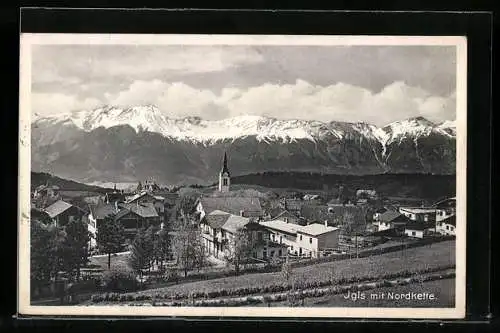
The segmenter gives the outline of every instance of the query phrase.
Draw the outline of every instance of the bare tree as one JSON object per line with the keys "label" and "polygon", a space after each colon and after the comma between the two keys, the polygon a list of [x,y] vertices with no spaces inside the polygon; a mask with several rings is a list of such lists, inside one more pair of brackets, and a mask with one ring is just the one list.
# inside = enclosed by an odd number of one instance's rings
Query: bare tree
{"label": "bare tree", "polygon": [[240,268],[243,263],[250,257],[252,249],[252,243],[250,239],[249,235],[243,228],[234,234],[230,239],[227,245],[226,250],[226,258],[230,264],[234,266],[235,272],[238,275],[240,272]]}

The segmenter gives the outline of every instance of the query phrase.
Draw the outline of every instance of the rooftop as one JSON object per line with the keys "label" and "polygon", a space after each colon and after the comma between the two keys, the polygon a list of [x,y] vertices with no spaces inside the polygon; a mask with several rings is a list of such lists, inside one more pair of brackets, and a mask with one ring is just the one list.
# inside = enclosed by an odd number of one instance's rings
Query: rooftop
{"label": "rooftop", "polygon": [[239,216],[231,214],[230,214],[225,222],[222,226],[221,228],[227,231],[232,233],[236,233],[237,232],[243,228],[249,223],[251,223],[249,218]]}
{"label": "rooftop", "polygon": [[159,216],[153,204],[152,203],[148,203],[138,204],[130,203],[128,204],[124,204],[122,205],[123,209],[117,214],[116,218],[119,218],[127,214],[129,212],[124,212],[124,210],[127,210],[132,212],[143,218],[150,218],[157,217]]}
{"label": "rooftop", "polygon": [[338,230],[338,228],[329,226],[325,226],[324,224],[314,223],[306,226],[302,226],[297,230],[298,232],[314,236],[316,236]]}
{"label": "rooftop", "polygon": [[46,208],[45,207],[45,212],[50,216],[48,217],[53,218],[59,215],[70,208],[74,206],[62,200],[59,200],[57,201]]}
{"label": "rooftop", "polygon": [[241,211],[248,212],[261,212],[262,210],[259,199],[250,197],[202,197],[200,201],[206,213],[208,214],[216,210],[220,210],[228,213],[236,215],[240,215]]}
{"label": "rooftop", "polygon": [[260,222],[261,225],[265,227],[284,232],[291,234],[295,234],[297,233],[297,229],[301,227],[300,226],[295,224],[289,223],[287,223],[281,220],[271,220],[273,221],[268,221]]}
{"label": "rooftop", "polygon": [[436,208],[428,207],[400,207],[400,210],[403,210],[412,213],[417,213],[415,214],[422,213],[428,213],[435,212],[436,210]]}

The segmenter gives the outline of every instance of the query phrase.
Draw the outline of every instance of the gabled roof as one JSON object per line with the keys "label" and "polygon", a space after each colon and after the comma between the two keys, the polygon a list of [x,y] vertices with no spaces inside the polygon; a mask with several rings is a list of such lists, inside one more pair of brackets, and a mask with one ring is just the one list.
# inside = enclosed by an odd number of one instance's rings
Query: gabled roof
{"label": "gabled roof", "polygon": [[400,210],[403,210],[408,212],[417,214],[428,213],[432,213],[436,211],[436,208],[430,207],[400,207]]}
{"label": "gabled roof", "polygon": [[59,215],[74,206],[62,200],[57,201],[46,208],[45,207],[45,211],[49,216],[51,218],[53,218]]}
{"label": "gabled roof", "polygon": [[134,202],[139,199],[145,196],[150,196],[154,198],[154,196],[149,193],[145,191],[140,192],[130,197],[126,198],[126,203],[130,203]]}
{"label": "gabled roof", "polygon": [[248,218],[230,214],[227,219],[225,223],[223,224],[221,228],[231,233],[235,233],[242,229],[243,228],[249,223],[251,223],[250,219]]}
{"label": "gabled roof", "polygon": [[281,219],[285,217],[299,218],[298,217],[297,215],[293,213],[288,211],[289,210],[282,210],[281,213],[280,213],[273,218],[274,219]]}
{"label": "gabled roof", "polygon": [[231,214],[217,210],[205,216],[205,223],[214,229],[220,229],[229,218]]}
{"label": "gabled roof", "polygon": [[266,221],[260,222],[260,225],[275,230],[283,232],[290,234],[296,234],[298,229],[300,228],[300,226],[295,224],[289,223],[287,223],[281,220],[273,220],[271,221]]}
{"label": "gabled roof", "polygon": [[102,204],[93,205],[89,205],[92,216],[96,219],[103,219],[116,213],[115,206],[114,204],[104,204],[100,203]]}
{"label": "gabled roof", "polygon": [[437,202],[432,205],[432,207],[440,208],[442,207],[446,208],[451,207],[455,207],[456,205],[456,197],[451,197],[453,198],[448,198]]}
{"label": "gabled roof", "polygon": [[440,221],[440,223],[443,223],[451,225],[456,226],[456,217],[457,216],[453,215],[451,216],[450,216]]}
{"label": "gabled roof", "polygon": [[306,226],[302,226],[296,231],[299,233],[308,234],[306,235],[316,236],[338,230],[338,228],[329,226],[325,226],[324,224],[314,223]]}
{"label": "gabled roof", "polygon": [[159,217],[159,216],[153,204],[151,203],[145,203],[141,204],[133,203],[129,203],[127,204],[123,204],[122,207],[123,207],[117,215],[116,218],[118,219],[126,215],[126,213],[122,213],[122,211],[127,210],[143,218],[150,218]]}
{"label": "gabled roof", "polygon": [[204,197],[199,200],[206,214],[208,214],[215,210],[219,210],[230,213],[236,215],[240,215],[240,211],[249,212],[256,212],[261,213],[262,209],[258,198],[248,197]]}
{"label": "gabled roof", "polygon": [[383,213],[379,216],[379,220],[386,223],[391,222],[408,222],[411,220],[399,212],[389,210],[384,213]]}

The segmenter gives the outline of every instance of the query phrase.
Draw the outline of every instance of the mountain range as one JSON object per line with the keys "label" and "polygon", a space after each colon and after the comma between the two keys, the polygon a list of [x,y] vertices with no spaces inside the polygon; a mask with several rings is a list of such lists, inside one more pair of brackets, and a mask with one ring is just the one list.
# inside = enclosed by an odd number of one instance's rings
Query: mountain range
{"label": "mountain range", "polygon": [[399,173],[455,174],[456,127],[454,120],[436,124],[420,116],[392,123],[382,127],[360,122],[322,122],[314,120],[280,119],[261,116],[241,116],[220,120],[206,120],[196,117],[177,119],[168,118],[153,104],[126,108],[108,106],[86,111],[79,111],[51,116],[33,115],[31,127],[32,170],[52,173],[63,177],[85,182],[105,181],[126,182],[152,178],[163,184],[197,183],[202,184],[212,183],[216,180],[224,151],[228,153],[230,170],[236,175],[268,171],[293,171],[359,175],[364,174]]}

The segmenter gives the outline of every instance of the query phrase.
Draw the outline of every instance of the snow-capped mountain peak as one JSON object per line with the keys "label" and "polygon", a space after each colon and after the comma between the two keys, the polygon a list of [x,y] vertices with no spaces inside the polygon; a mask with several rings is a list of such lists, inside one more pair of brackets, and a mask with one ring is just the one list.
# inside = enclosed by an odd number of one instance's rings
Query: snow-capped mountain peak
{"label": "snow-capped mountain peak", "polygon": [[446,122],[438,126],[423,117],[416,117],[394,122],[384,127],[379,127],[361,122],[351,123],[332,121],[327,123],[315,120],[279,119],[269,117],[252,115],[242,115],[220,120],[206,120],[199,117],[169,118],[159,109],[153,105],[142,105],[131,107],[105,106],[92,110],[83,110],[70,113],[44,117],[38,116],[33,118],[33,123],[47,122],[57,124],[70,124],[88,132],[100,127],[108,128],[121,125],[129,125],[137,131],[143,130],[157,133],[176,140],[211,143],[221,140],[228,139],[234,140],[241,137],[255,136],[258,141],[273,141],[277,140],[288,142],[303,139],[317,141],[327,136],[338,139],[360,137],[380,142],[384,147],[392,142],[409,136],[416,137],[427,135],[433,131],[438,131],[450,136],[455,135],[454,128],[454,122]]}

